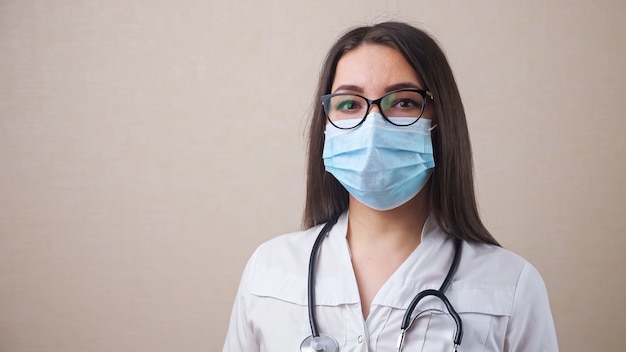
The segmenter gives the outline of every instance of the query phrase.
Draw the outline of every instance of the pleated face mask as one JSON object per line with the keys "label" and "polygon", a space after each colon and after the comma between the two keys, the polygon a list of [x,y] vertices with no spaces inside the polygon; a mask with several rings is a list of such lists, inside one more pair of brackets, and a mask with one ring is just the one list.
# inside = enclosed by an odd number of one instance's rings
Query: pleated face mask
{"label": "pleated face mask", "polygon": [[[396,126],[388,122],[379,113],[371,112],[360,126],[347,130],[340,129],[330,124],[326,124],[323,158],[326,171],[332,174],[346,189],[356,199],[371,208],[378,210],[390,210],[402,205],[418,194],[428,181],[434,167],[433,149],[430,132],[432,121],[422,118],[410,126]],[[389,117],[393,121],[403,118]]]}

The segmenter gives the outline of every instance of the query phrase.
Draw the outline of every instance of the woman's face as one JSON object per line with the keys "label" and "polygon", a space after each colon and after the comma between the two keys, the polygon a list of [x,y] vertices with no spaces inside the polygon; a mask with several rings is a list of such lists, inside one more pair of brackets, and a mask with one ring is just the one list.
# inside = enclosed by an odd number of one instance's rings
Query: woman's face
{"label": "woman's face", "polygon": [[[421,79],[404,58],[400,52],[387,46],[376,44],[364,44],[343,55],[337,65],[331,93],[348,93],[361,95],[372,100],[377,99],[392,91],[409,88],[418,89],[425,89]],[[432,104],[427,104],[422,118],[432,119],[434,113]],[[373,106],[370,111],[381,113],[378,106]]]}

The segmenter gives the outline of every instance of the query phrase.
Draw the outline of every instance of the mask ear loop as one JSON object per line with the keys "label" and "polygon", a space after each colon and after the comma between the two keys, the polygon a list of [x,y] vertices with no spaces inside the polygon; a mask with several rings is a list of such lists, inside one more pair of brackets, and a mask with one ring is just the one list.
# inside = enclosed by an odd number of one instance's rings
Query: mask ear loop
{"label": "mask ear loop", "polygon": [[435,125],[431,127],[427,130],[429,130],[429,132],[433,132],[431,131],[434,130],[438,125],[439,124],[435,124]]}

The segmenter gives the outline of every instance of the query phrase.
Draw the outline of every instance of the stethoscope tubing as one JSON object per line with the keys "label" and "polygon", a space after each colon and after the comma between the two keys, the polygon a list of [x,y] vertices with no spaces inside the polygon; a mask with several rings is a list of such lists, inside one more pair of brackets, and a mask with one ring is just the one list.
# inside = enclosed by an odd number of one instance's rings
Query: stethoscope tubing
{"label": "stethoscope tubing", "polygon": [[[453,260],[446,276],[442,284],[438,290],[434,289],[427,289],[420,292],[415,296],[407,308],[403,319],[397,349],[401,351],[405,333],[412,323],[412,314],[418,303],[425,297],[430,296],[434,296],[438,298],[443,302],[456,324],[456,330],[454,340],[455,352],[462,341],[463,333],[462,320],[445,295],[445,292],[448,288],[458,268],[462,252],[462,240],[456,239],[454,244],[455,250]],[[321,243],[338,220],[339,215],[332,217],[324,226],[315,240],[312,249],[309,262],[307,296],[308,294],[308,309],[309,321],[313,338],[319,338],[320,336],[318,329],[315,310],[316,305],[315,292],[315,266]]]}
{"label": "stethoscope tubing", "polygon": [[338,215],[332,217],[324,226],[317,237],[313,245],[310,257],[308,275],[308,287],[307,291],[308,297],[308,305],[309,321],[313,337],[319,337],[315,309],[316,305],[315,292],[315,264],[319,250],[320,245],[324,238],[337,221],[339,216]]}
{"label": "stethoscope tubing", "polygon": [[454,340],[455,345],[460,345],[463,334],[462,320],[445,295],[445,292],[449,286],[458,268],[462,252],[462,240],[456,239],[454,244],[455,246],[455,251],[452,263],[446,276],[439,290],[431,289],[423,290],[416,295],[408,306],[402,321],[401,330],[405,331],[410,327],[412,320],[412,314],[417,305],[424,297],[431,296],[435,296],[441,300],[454,320],[457,327]]}

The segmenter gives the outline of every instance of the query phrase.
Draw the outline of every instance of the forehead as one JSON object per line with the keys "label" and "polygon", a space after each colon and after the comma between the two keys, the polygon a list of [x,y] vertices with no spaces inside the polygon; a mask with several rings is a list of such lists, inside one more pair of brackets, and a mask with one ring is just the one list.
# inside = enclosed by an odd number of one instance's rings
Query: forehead
{"label": "forehead", "polygon": [[385,88],[400,83],[412,83],[423,88],[422,80],[406,60],[400,52],[390,47],[378,44],[364,44],[344,54],[338,62],[332,86],[333,93],[339,87],[348,85],[361,87],[365,93],[378,94],[384,92]]}

